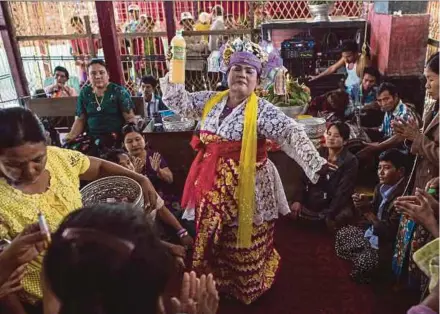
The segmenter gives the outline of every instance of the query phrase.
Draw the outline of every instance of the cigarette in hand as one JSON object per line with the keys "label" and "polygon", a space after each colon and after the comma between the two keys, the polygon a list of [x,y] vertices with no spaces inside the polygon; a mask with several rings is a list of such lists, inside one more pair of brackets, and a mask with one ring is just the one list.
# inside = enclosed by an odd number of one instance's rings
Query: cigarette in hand
{"label": "cigarette in hand", "polygon": [[38,214],[38,222],[40,229],[40,230],[46,237],[47,242],[50,243],[51,241],[51,235],[46,220],[44,216],[40,211]]}

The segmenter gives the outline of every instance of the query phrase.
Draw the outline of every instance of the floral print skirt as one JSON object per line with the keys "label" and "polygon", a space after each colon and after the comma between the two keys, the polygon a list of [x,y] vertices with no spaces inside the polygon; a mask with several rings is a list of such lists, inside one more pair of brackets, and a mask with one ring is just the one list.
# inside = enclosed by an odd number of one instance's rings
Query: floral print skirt
{"label": "floral print skirt", "polygon": [[235,222],[238,215],[237,203],[234,194],[238,180],[238,170],[236,165],[230,163],[222,158],[217,166],[216,178],[211,190],[204,194],[195,212],[196,234],[192,267],[199,275],[213,273],[219,291],[246,304],[252,303],[271,287],[274,282],[279,265],[280,257],[274,246],[274,232],[275,220],[264,221],[259,224],[253,224],[251,247],[247,248],[237,248],[237,237],[238,227]]}

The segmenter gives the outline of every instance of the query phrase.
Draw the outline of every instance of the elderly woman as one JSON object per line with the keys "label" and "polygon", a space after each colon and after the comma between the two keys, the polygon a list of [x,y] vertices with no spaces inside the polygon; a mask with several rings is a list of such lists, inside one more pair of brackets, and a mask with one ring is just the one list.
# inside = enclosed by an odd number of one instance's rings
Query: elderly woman
{"label": "elderly woman", "polygon": [[273,238],[275,221],[280,213],[285,215],[290,212],[279,175],[274,164],[267,158],[266,147],[266,139],[271,139],[280,144],[282,149],[302,167],[311,181],[316,183],[320,175],[328,170],[328,163],[319,154],[301,127],[270,103],[257,97],[254,91],[257,85],[262,68],[263,53],[260,47],[250,42],[242,44],[243,51],[235,51],[235,47],[227,45],[224,56],[231,56],[223,61],[229,66],[227,71],[229,90],[220,93],[208,91],[190,93],[185,90],[184,84],[171,84],[167,76],[161,79],[161,88],[164,94],[163,100],[166,105],[183,116],[201,121],[200,138],[194,139],[192,145],[198,152],[187,179],[182,202],[188,217],[194,214],[197,228],[193,264],[195,270],[202,273],[213,272],[220,290],[247,304],[254,301],[272,286],[279,263],[280,257],[274,247]]}
{"label": "elderly woman", "polygon": [[[417,188],[424,189],[428,181],[438,176],[439,168],[439,57],[439,53],[436,53],[429,59],[425,68],[426,86],[427,93],[430,95],[434,102],[430,105],[426,106],[423,119],[423,128],[421,133],[415,121],[394,121],[392,125],[395,133],[402,138],[405,139],[405,143],[411,144],[410,152],[417,157],[414,166],[411,177],[412,189],[414,194]],[[393,270],[401,281],[405,280],[410,287],[424,290],[427,280],[418,269],[411,257],[415,251],[416,251],[429,241],[430,233],[422,226],[402,215],[396,241],[396,248],[393,260]]]}
{"label": "elderly woman", "polygon": [[[39,211],[44,215],[50,230],[55,230],[61,221],[72,211],[82,206],[81,195],[79,189],[80,180],[92,181],[102,177],[116,175],[129,177],[137,181],[142,187],[147,206],[158,208],[163,207],[163,201],[156,194],[151,182],[146,177],[124,168],[116,164],[92,157],[88,157],[79,152],[54,147],[46,146],[46,140],[37,118],[31,111],[17,107],[0,110],[0,177],[0,238],[12,239],[18,235],[26,226],[37,222]],[[26,272],[21,282],[23,289],[19,296],[28,304],[37,305],[42,296],[40,285],[41,255],[39,259],[28,264]]]}
{"label": "elderly woman", "polygon": [[[100,156],[105,148],[120,148],[122,142],[121,137],[121,130],[123,125],[127,122],[133,122],[135,117],[134,110],[134,106],[129,93],[125,88],[109,81],[109,75],[104,61],[99,59],[94,59],[88,65],[88,72],[91,84],[83,87],[78,98],[75,121],[70,132],[66,135],[65,139],[68,144],[68,148],[78,150],[88,155],[96,156]],[[86,137],[82,134],[87,131]]]}

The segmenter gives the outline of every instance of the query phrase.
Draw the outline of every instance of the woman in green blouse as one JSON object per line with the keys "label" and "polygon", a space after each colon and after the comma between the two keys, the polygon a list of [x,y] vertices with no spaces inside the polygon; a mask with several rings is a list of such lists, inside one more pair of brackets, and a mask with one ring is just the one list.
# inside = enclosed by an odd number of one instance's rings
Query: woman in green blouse
{"label": "woman in green blouse", "polygon": [[109,77],[105,62],[100,59],[93,59],[89,64],[87,68],[89,79],[91,84],[83,87],[78,98],[76,113],[76,118],[71,130],[65,137],[66,147],[71,149],[78,150],[88,155],[97,156],[101,155],[103,150],[117,148],[121,147],[121,134],[122,126],[129,122],[135,122],[134,106],[129,93],[125,88],[109,81]]}

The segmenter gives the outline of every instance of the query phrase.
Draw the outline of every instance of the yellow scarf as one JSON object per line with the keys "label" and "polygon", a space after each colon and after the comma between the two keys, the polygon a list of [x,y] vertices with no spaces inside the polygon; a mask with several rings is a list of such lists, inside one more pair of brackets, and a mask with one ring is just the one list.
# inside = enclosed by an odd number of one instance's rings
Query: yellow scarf
{"label": "yellow scarf", "polygon": [[[236,195],[238,200],[238,224],[237,247],[242,248],[249,248],[251,244],[255,203],[256,157],[257,159],[257,120],[258,98],[254,91],[248,99],[245,109],[244,116],[244,122],[242,142],[239,165],[239,171],[238,186],[236,191]],[[207,101],[202,114],[202,124],[207,115],[215,105],[221,101],[224,97],[228,95],[229,90],[217,94]]]}

